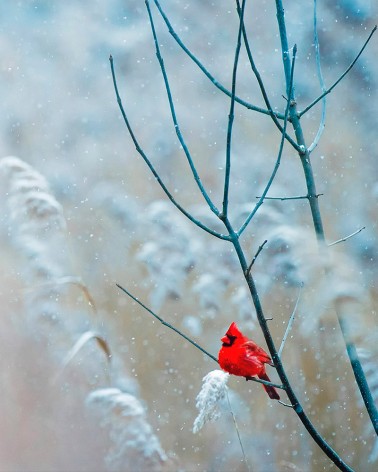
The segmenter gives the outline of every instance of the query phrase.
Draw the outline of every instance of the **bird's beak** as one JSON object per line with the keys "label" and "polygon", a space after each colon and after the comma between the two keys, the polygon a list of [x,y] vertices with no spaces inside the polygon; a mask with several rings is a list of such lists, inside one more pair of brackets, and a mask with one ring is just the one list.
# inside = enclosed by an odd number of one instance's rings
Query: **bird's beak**
{"label": "bird's beak", "polygon": [[229,346],[231,343],[231,341],[227,335],[223,336],[221,339],[221,343],[222,341],[223,345],[225,345]]}

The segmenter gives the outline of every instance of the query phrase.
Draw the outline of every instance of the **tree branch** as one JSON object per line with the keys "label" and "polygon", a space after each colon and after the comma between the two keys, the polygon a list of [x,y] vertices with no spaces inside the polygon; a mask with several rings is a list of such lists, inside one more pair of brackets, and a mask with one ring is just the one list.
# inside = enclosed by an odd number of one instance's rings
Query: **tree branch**
{"label": "tree branch", "polygon": [[[303,196],[282,197],[265,197],[264,200],[277,200],[281,201],[292,200],[298,200],[307,199],[310,197],[307,195],[305,195]],[[317,194],[316,197],[323,195],[324,194]],[[255,198],[259,199],[262,198],[258,196]]]}
{"label": "tree branch", "polygon": [[254,280],[251,274],[247,272],[248,267],[242,247],[241,247],[238,234],[236,234],[227,218],[223,221],[229,233],[230,238],[237,255],[248,286],[255,308],[258,321],[266,342],[275,367],[293,408],[310,435],[323,451],[339,469],[345,472],[354,472],[340,457],[318,432],[303,409],[291,385],[279,356],[269,329],[258,294]]}
{"label": "tree branch", "polygon": [[333,85],[326,90],[310,104],[302,111],[297,114],[299,118],[303,116],[306,113],[316,104],[324,97],[332,91],[341,81],[349,72],[353,67],[361,55],[377,29],[377,25],[375,25],[369,36],[360,50],[356,57],[345,71],[333,84]]}
{"label": "tree branch", "polygon": [[257,258],[267,242],[267,240],[265,240],[259,247],[256,253],[247,269],[246,276],[249,275],[250,272]]}
{"label": "tree branch", "polygon": [[[305,151],[300,157],[305,177],[310,207],[314,228],[321,250],[325,247],[325,235],[320,211],[317,196],[315,181],[311,163],[310,155],[306,146],[302,128],[300,121],[300,117],[326,94],[321,95],[317,100],[302,113],[298,113],[293,90],[293,99],[294,105],[291,109],[292,124],[296,135],[297,142]],[[378,434],[378,411],[375,406],[373,398],[365,377],[352,340],[350,332],[342,316],[336,308],[336,312],[343,337],[346,345],[349,358],[355,374],[355,378],[366,408],[376,433]],[[289,88],[290,71],[287,63],[289,49],[282,0],[276,0],[277,17],[281,42],[282,55],[287,87]],[[376,26],[372,31],[356,58],[349,67],[327,92],[328,93],[338,84],[354,65],[370,40],[376,29]],[[353,347],[355,353],[353,359],[349,356]],[[318,445],[327,453],[320,444]],[[343,466],[349,467],[342,462]],[[338,461],[338,456],[334,458]],[[329,457],[333,456],[332,452]]]}
{"label": "tree branch", "polygon": [[363,227],[362,227],[357,230],[349,235],[345,237],[328,244],[328,247],[332,246],[345,241],[354,236],[358,234],[366,228],[365,226]]}
{"label": "tree branch", "polygon": [[[213,84],[216,87],[225,94],[231,97],[231,92],[213,77],[212,75],[199,60],[185,45],[182,41],[179,36],[174,29],[167,16],[163,10],[158,0],[154,0],[154,2],[167,27],[169,32],[176,42],[183,50],[188,56],[200,69],[204,74]],[[251,104],[237,96],[235,96],[235,101],[250,110],[255,111],[262,114],[270,115],[270,111],[256,106]],[[277,112],[273,112],[278,119],[284,119],[284,115]]]}
{"label": "tree branch", "polygon": [[290,84],[289,88],[288,93],[289,100],[287,100],[284,123],[283,131],[281,139],[279,151],[273,171],[263,193],[258,202],[253,210],[249,215],[237,233],[239,237],[244,231],[260,207],[263,203],[266,196],[273,182],[281,162],[281,160],[285,139],[284,137],[286,130],[290,107],[292,106],[291,95],[292,97],[294,74],[294,70],[296,58],[297,49],[296,44],[293,49],[293,56],[291,68],[290,73]]}
{"label": "tree branch", "polygon": [[210,234],[220,239],[229,240],[228,236],[217,232],[209,228],[194,217],[180,205],[169,191],[162,180],[149,159],[139,144],[129,122],[119,94],[113,62],[113,57],[110,55],[109,59],[110,63],[113,82],[115,92],[119,108],[127,128],[137,151],[141,156],[149,168],[158,183],[171,202],[191,221],[199,227]]}
{"label": "tree branch", "polygon": [[[242,27],[243,38],[246,49],[247,54],[251,68],[257,80],[265,103],[267,107],[269,113],[274,123],[280,131],[295,149],[299,152],[299,147],[297,143],[288,135],[279,122],[275,114],[272,109],[263,81],[254,61],[253,56],[251,51],[247,34],[245,28],[244,20],[243,18]],[[240,4],[239,0],[236,0],[239,17],[241,15],[241,11]],[[285,119],[285,115],[283,115],[283,119]]]}
{"label": "tree branch", "polygon": [[291,315],[286,329],[283,337],[278,353],[278,355],[281,359],[283,349],[290,331],[293,323],[294,319],[299,303],[301,292],[303,287],[303,283],[300,283],[300,288],[295,306]]}
{"label": "tree branch", "polygon": [[210,198],[202,183],[182,134],[178,122],[173,101],[168,78],[161,53],[151,12],[149,1],[145,0],[154,41],[156,51],[156,55],[160,66],[163,77],[173,122],[177,136],[185,154],[191,170],[195,181],[212,212],[217,216],[219,216],[219,211]]}
{"label": "tree branch", "polygon": [[236,82],[237,70],[239,59],[241,44],[241,37],[246,0],[243,0],[240,15],[239,27],[234,62],[232,76],[232,87],[230,108],[227,132],[226,157],[225,172],[223,201],[222,212],[222,218],[226,218],[228,211],[229,186],[231,166],[231,149],[232,133],[234,117],[235,98]]}

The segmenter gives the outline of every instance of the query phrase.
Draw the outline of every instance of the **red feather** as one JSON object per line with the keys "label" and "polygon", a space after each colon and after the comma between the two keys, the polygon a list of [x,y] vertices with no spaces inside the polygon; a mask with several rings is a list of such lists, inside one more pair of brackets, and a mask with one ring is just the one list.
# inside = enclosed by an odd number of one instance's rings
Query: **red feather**
{"label": "red feather", "polygon": [[[221,338],[222,346],[219,352],[218,361],[221,368],[231,374],[244,377],[248,380],[256,376],[261,379],[267,381],[271,381],[266,373],[265,364],[273,366],[271,358],[262,348],[242,334],[234,321],[224,336]],[[279,400],[280,396],[274,387],[263,385],[270,398]]]}

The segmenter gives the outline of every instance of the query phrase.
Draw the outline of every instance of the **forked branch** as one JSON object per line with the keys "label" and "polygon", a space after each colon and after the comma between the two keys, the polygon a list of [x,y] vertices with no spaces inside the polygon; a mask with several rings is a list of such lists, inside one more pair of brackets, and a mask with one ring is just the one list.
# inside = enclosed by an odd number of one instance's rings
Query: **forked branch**
{"label": "forked branch", "polygon": [[145,2],[147,9],[156,50],[156,54],[161,70],[163,77],[167,95],[172,118],[174,126],[177,136],[185,154],[191,170],[195,181],[212,212],[217,216],[220,213],[210,198],[200,179],[192,158],[181,131],[177,118],[170,87],[168,78],[163,59],[161,54],[150,6],[148,0],[145,0]]}
{"label": "forked branch", "polygon": [[305,109],[298,113],[299,118],[303,116],[306,113],[324,97],[332,91],[342,80],[346,76],[356,63],[373,36],[377,29],[377,24],[371,32],[368,37],[364,44],[355,58],[345,71],[341,75],[334,83],[312,102],[308,105]]}
{"label": "forked branch", "polygon": [[117,102],[128,131],[137,151],[147,165],[165,194],[178,210],[186,216],[189,220],[202,229],[212,235],[220,239],[227,240],[229,239],[227,235],[224,235],[213,230],[202,223],[187,211],[180,205],[169,191],[148,157],[141,147],[136,137],[130,124],[124,108],[122,102],[118,89],[114,66],[114,60],[111,54],[109,58],[114,88],[116,94]]}
{"label": "forked branch", "polygon": [[[167,27],[169,32],[177,43],[188,56],[199,68],[212,83],[216,87],[225,94],[230,97],[232,96],[232,92],[219,82],[207,69],[201,62],[189,49],[183,42],[173,27],[158,0],[153,0],[156,6]],[[283,127],[278,121],[284,119],[284,114],[274,111],[270,105],[269,101],[266,100],[267,96],[262,95],[268,108],[269,109],[263,109],[244,100],[237,95],[235,95],[235,102],[236,102],[248,109],[266,115],[270,115],[277,128],[282,134]],[[285,133],[285,137],[296,150],[298,145],[289,135]],[[243,31],[243,38],[247,40],[246,44],[247,52],[250,61],[252,56],[246,35]],[[260,89],[264,84],[259,82]],[[239,13],[240,11],[240,4],[239,6]]]}

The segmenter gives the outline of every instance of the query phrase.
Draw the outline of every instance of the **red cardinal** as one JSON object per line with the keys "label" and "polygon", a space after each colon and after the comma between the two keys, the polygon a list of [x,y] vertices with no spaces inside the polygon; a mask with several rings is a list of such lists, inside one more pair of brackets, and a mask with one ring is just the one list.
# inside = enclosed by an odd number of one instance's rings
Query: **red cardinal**
{"label": "red cardinal", "polygon": [[[224,336],[221,338],[222,344],[218,357],[218,361],[221,368],[225,371],[231,374],[244,377],[248,380],[255,376],[266,381],[271,381],[266,373],[265,364],[273,366],[272,361],[268,354],[260,347],[256,343],[244,336],[238,328],[235,322],[233,322]],[[270,398],[279,400],[280,396],[274,387],[263,385]]]}

